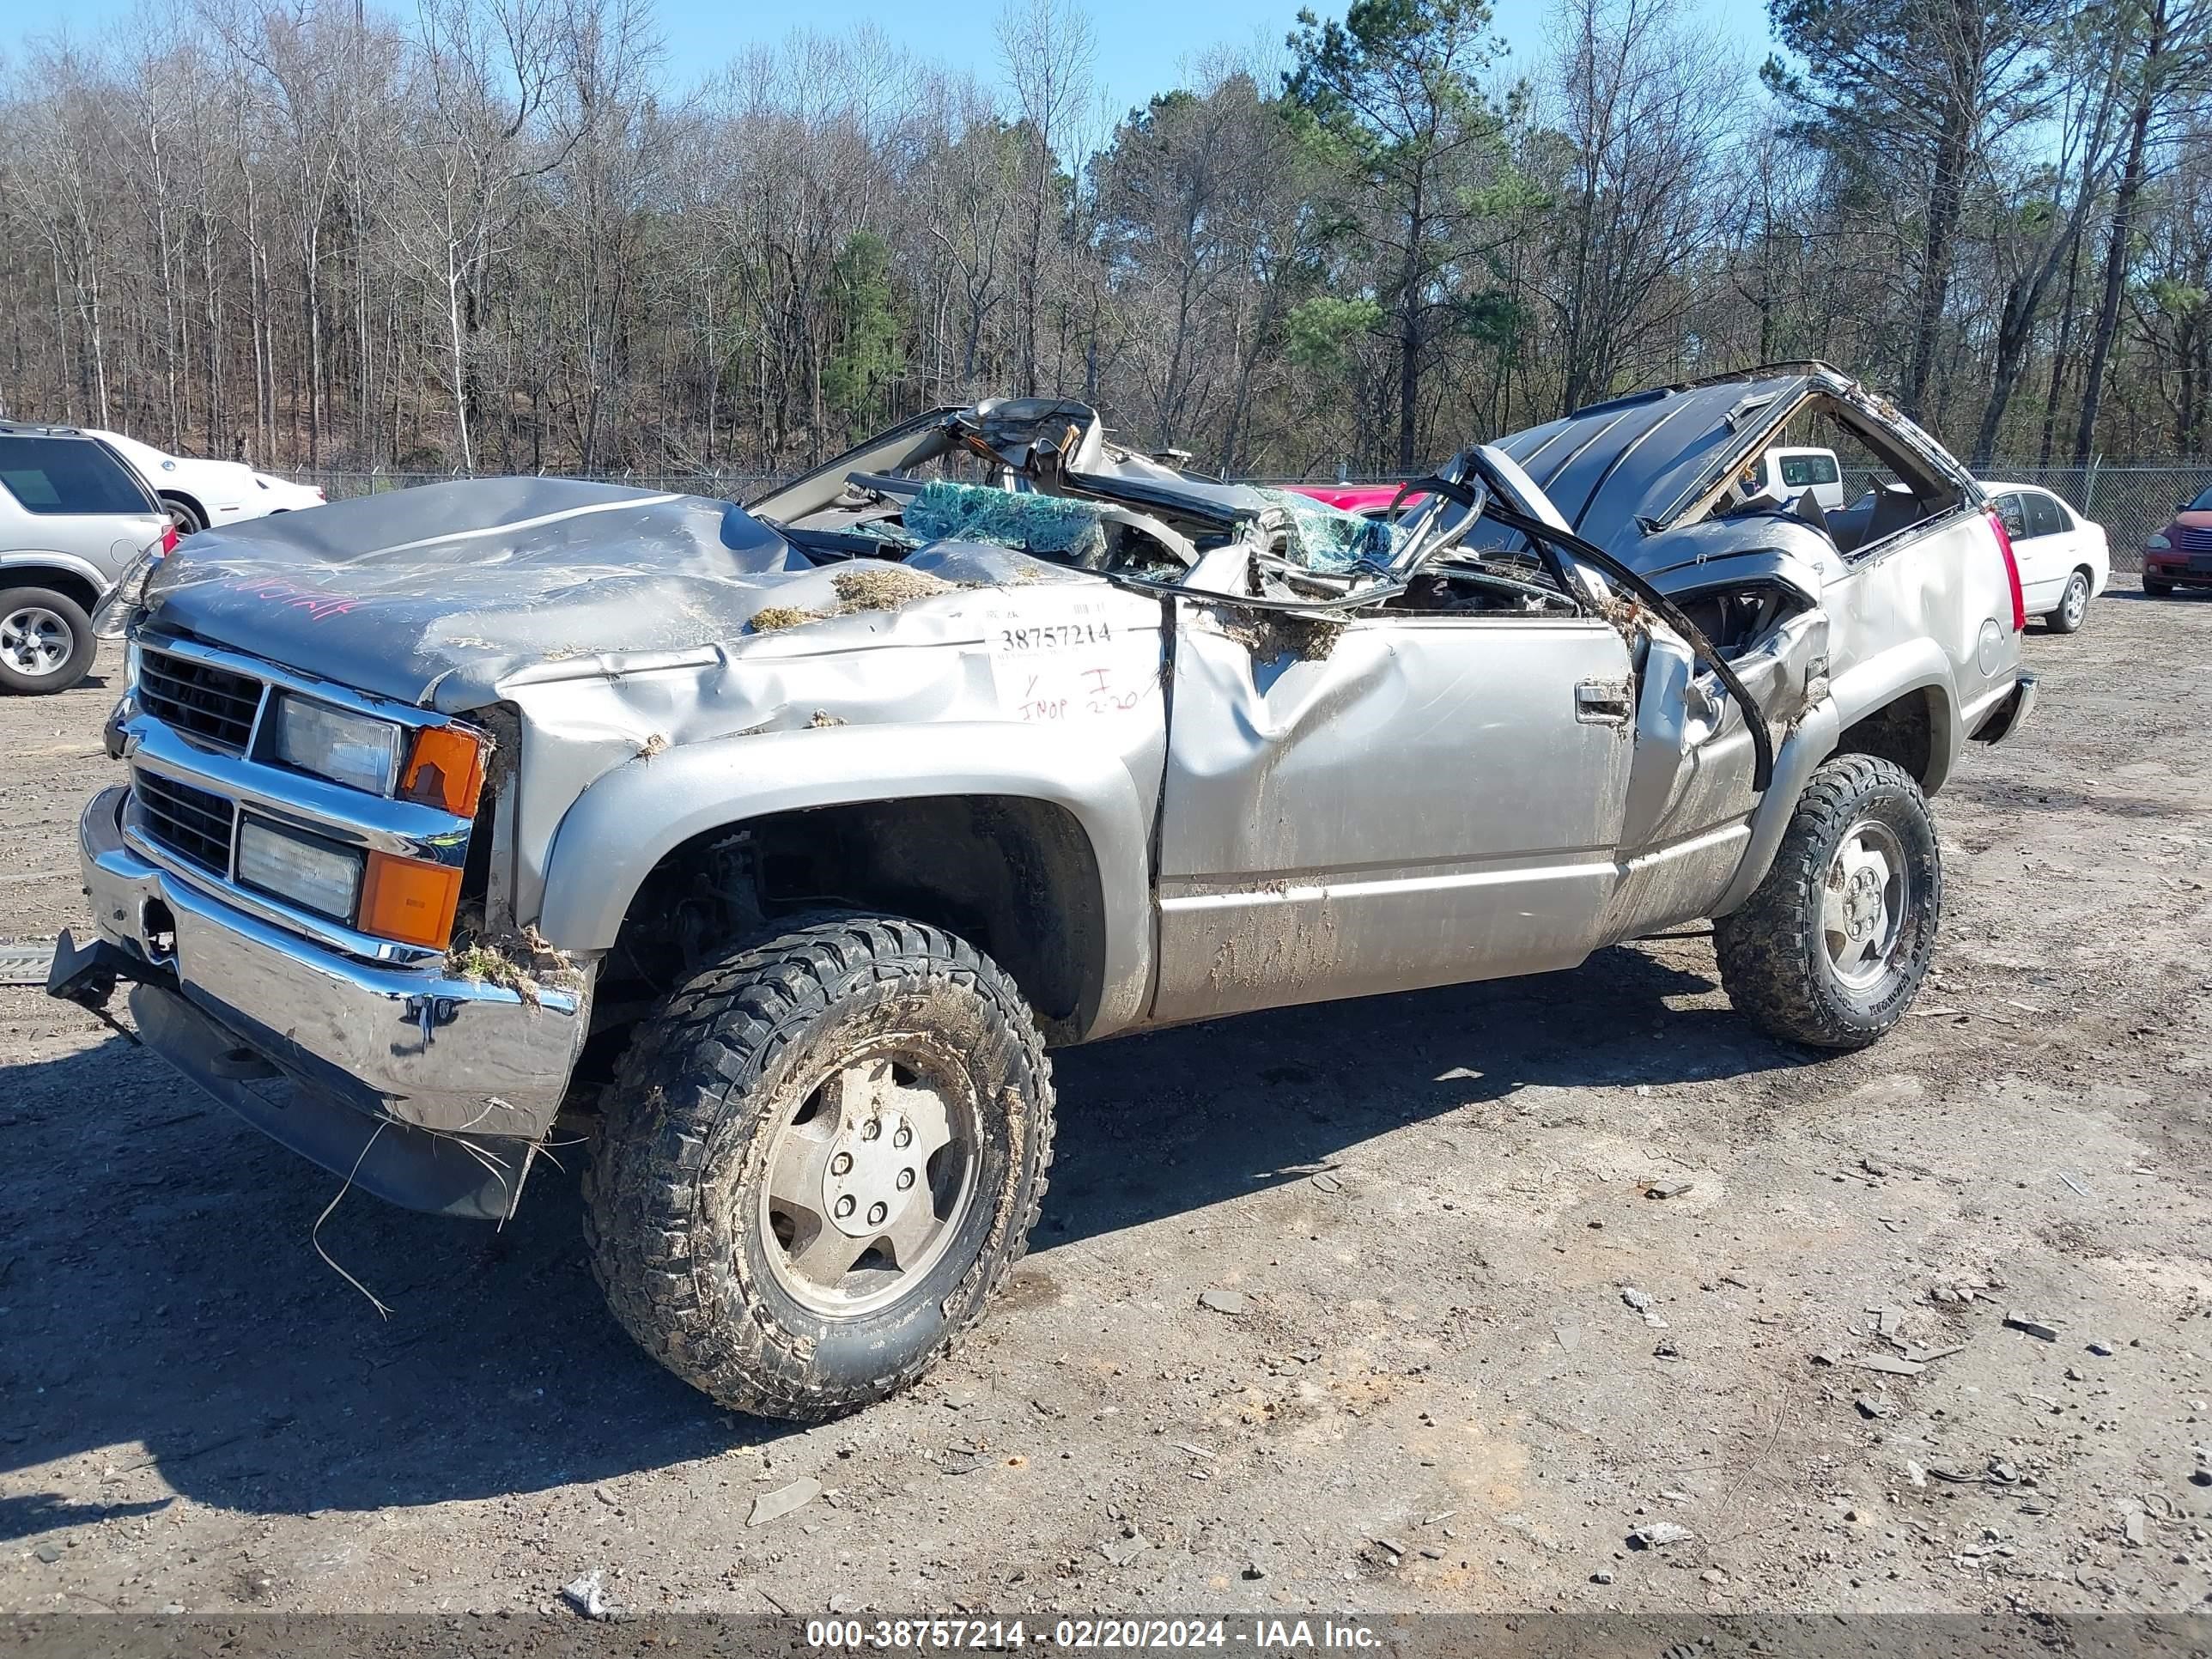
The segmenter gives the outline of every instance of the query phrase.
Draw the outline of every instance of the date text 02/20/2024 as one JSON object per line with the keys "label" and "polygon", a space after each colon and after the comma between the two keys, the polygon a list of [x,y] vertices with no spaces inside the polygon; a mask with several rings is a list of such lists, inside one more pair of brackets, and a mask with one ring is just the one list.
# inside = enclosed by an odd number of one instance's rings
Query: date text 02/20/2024
{"label": "date text 02/20/2024", "polygon": [[1240,1647],[1256,1652],[1374,1649],[1383,1644],[1380,1633],[1359,1621],[1297,1619],[1247,1619],[1127,1620],[1109,1618],[1060,1619],[1050,1623],[995,1620],[818,1620],[807,1621],[805,1645],[832,1651],[1012,1650],[1033,1644],[1079,1650],[1162,1650]]}

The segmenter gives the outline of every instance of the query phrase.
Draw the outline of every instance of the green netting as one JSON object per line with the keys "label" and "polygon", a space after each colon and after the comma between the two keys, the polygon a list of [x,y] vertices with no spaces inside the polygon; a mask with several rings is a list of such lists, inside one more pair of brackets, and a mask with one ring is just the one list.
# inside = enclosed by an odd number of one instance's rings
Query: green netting
{"label": "green netting", "polygon": [[988,543],[1093,568],[1105,556],[1106,538],[1100,510],[1091,503],[1036,493],[1017,493],[989,486],[933,480],[907,506],[902,515],[905,527],[927,541],[963,541]]}
{"label": "green netting", "polygon": [[1288,557],[1319,572],[1342,573],[1364,562],[1387,563],[1398,548],[1400,529],[1386,521],[1339,509],[1296,491],[1260,487],[1256,492],[1285,513],[1290,521]]}

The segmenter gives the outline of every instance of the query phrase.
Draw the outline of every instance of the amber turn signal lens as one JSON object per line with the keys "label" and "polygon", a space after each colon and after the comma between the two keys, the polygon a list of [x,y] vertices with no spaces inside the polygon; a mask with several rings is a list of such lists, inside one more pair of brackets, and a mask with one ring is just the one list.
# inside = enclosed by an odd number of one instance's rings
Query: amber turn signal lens
{"label": "amber turn signal lens", "polygon": [[449,941],[463,874],[459,868],[372,852],[367,861],[357,926],[363,933],[431,948],[443,948]]}
{"label": "amber turn signal lens", "polygon": [[483,746],[473,734],[453,726],[422,728],[417,734],[402,773],[399,796],[409,802],[439,807],[459,817],[473,817],[477,809],[483,774]]}

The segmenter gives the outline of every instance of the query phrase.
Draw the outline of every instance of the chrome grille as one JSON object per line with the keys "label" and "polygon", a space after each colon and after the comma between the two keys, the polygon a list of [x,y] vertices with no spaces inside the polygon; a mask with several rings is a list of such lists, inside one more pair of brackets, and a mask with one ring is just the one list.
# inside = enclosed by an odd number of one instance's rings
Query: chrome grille
{"label": "chrome grille", "polygon": [[148,713],[170,726],[234,753],[245,753],[263,692],[261,681],[180,656],[149,650],[143,653],[137,684],[137,698]]}
{"label": "chrome grille", "polygon": [[142,770],[134,774],[132,789],[143,833],[167,850],[216,876],[228,878],[234,819],[234,805],[223,797]]}
{"label": "chrome grille", "polygon": [[2212,553],[2212,528],[2201,528],[2176,525],[2169,534],[2173,548],[2194,554]]}

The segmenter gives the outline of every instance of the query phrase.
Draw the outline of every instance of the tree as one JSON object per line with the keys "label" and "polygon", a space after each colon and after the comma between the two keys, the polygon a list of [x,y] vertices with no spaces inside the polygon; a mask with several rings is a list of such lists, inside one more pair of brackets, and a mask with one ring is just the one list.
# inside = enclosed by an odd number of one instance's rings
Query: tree
{"label": "tree", "polygon": [[1768,0],[1775,36],[1802,62],[1796,67],[1771,56],[1761,71],[1770,88],[1800,114],[1799,135],[1825,149],[1844,169],[1887,198],[1899,227],[1918,224],[1908,325],[1910,345],[1899,386],[1899,400],[1909,415],[1925,416],[1953,273],[1956,235],[1967,189],[1986,164],[1991,146],[2033,112],[2045,72],[2041,44],[2059,7],[2056,0]]}
{"label": "tree", "polygon": [[1476,82],[1498,54],[1483,0],[1354,0],[1341,24],[1301,10],[1298,30],[1288,40],[1297,62],[1285,78],[1285,91],[1310,116],[1317,138],[1333,148],[1363,198],[1345,204],[1349,220],[1363,225],[1388,254],[1376,277],[1395,320],[1397,358],[1396,460],[1401,471],[1412,472],[1418,453],[1422,376],[1428,354],[1449,309],[1453,266],[1468,252],[1463,240],[1478,215],[1477,191],[1503,159],[1503,120]]}
{"label": "tree", "polygon": [[849,238],[832,269],[832,327],[836,337],[824,370],[824,390],[833,417],[842,424],[847,442],[855,442],[883,422],[883,399],[888,388],[903,371],[899,320],[893,307],[894,293],[890,278],[890,249],[882,236],[864,230]]}
{"label": "tree", "polygon": [[2026,185],[2000,208],[1993,246],[2000,267],[2010,261],[2010,277],[2003,291],[1989,393],[1972,451],[1972,466],[1984,471],[1991,465],[2004,416],[2021,376],[2040,320],[2045,295],[2062,264],[2070,260],[2091,213],[2110,180],[2122,85],[2123,53],[2115,49],[2101,15],[2087,15],[2057,54],[2057,108],[2040,112],[2045,118],[2058,115],[2059,154],[2033,165]]}
{"label": "tree", "polygon": [[1724,221],[1715,207],[1725,196],[1715,167],[1735,124],[1742,70],[1683,27],[1674,0],[1566,0],[1557,30],[1561,128],[1571,152],[1555,216],[1559,244],[1548,296],[1557,311],[1563,368],[1561,413],[1609,394],[1624,362],[1634,362],[1649,336],[1672,336],[1691,296],[1670,279],[1717,240]]}
{"label": "tree", "polygon": [[2139,203],[2169,124],[2203,96],[2209,70],[2212,70],[2212,8],[2194,0],[2126,0],[2113,14],[2113,25],[2130,46],[2128,139],[2107,236],[2101,295],[2087,359],[2073,457],[2077,465],[2086,465],[2094,451],[2098,416],[2118,319]]}
{"label": "tree", "polygon": [[1073,0],[1008,0],[997,25],[1002,62],[1016,97],[1024,167],[1024,238],[1018,278],[1017,313],[1020,390],[1027,396],[1039,392],[1040,322],[1045,276],[1047,230],[1061,218],[1069,183],[1058,152],[1067,144],[1088,100],[1096,47],[1089,21]]}

